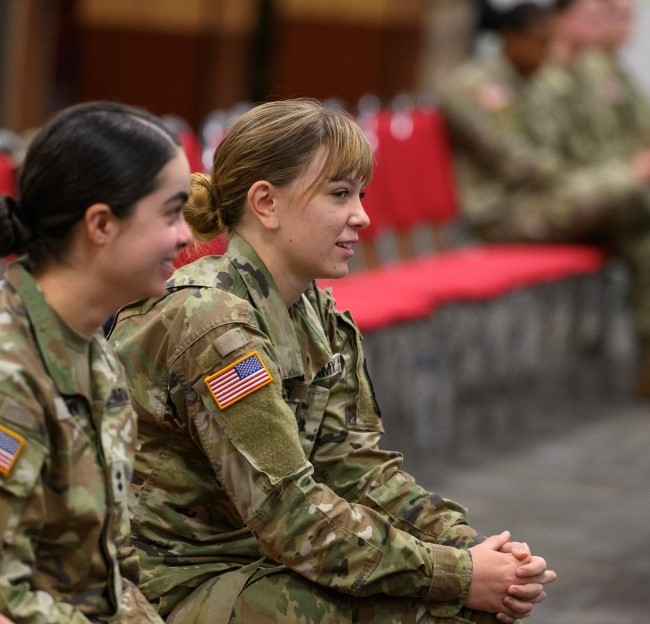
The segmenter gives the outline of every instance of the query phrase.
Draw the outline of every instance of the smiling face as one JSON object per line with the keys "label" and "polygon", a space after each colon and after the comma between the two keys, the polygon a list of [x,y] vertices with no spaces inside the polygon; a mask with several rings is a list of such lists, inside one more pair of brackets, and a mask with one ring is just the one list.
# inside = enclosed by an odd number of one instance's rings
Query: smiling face
{"label": "smiling face", "polygon": [[354,254],[353,246],[359,241],[359,228],[368,227],[369,220],[361,202],[364,184],[360,179],[348,178],[337,180],[331,178],[317,183],[326,155],[325,150],[321,149],[302,175],[285,187],[274,188],[278,224],[273,250],[274,279],[277,283],[286,281],[300,293],[316,278],[339,278],[348,274],[348,263]]}
{"label": "smiling face", "polygon": [[177,254],[192,238],[183,216],[183,205],[188,196],[190,181],[190,169],[185,153],[179,150],[176,156],[165,165],[159,175],[159,181],[154,191],[140,199],[129,217],[117,221],[118,231],[107,250],[106,277],[107,287],[113,280],[115,289],[123,293],[126,302],[162,294]]}

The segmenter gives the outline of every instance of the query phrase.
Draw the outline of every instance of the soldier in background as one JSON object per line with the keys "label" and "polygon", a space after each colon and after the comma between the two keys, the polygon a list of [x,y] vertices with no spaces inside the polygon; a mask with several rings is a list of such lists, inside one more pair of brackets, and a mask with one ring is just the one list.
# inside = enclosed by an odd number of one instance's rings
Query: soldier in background
{"label": "soldier in background", "polygon": [[[493,57],[472,59],[450,76],[440,95],[452,137],[462,215],[471,233],[480,239],[494,242],[515,241],[577,242],[603,245],[626,261],[631,270],[636,329],[643,352],[650,343],[650,150],[641,146],[633,153],[609,152],[593,129],[593,121],[585,109],[584,79],[578,79],[577,58],[603,38],[602,0],[559,0],[557,5],[547,2],[508,2],[508,7],[499,9],[501,0],[491,0],[488,25],[499,32],[502,44]],[[545,45],[539,45],[542,31]]]}
{"label": "soldier in background", "polygon": [[126,494],[136,441],[136,423],[120,361],[108,347],[100,327],[109,314],[128,301],[160,293],[178,250],[190,240],[181,210],[190,186],[189,164],[177,141],[158,118],[138,109],[109,103],[90,103],[64,110],[34,136],[21,169],[18,199],[0,196],[0,255],[25,254],[10,264],[0,284],[0,561],[0,612],[19,624],[46,622],[53,624],[89,624],[96,621],[117,624],[163,624],[137,587],[139,576],[137,555],[131,546]]}
{"label": "soldier in background", "polygon": [[[530,131],[537,145],[552,149],[563,161],[572,167],[582,164],[591,164],[599,159],[599,136],[593,125],[589,109],[590,87],[585,84],[580,69],[584,57],[594,51],[602,40],[605,27],[605,0],[555,0],[552,22],[552,33],[548,57],[531,82],[531,96],[529,101]],[[548,115],[549,110],[553,110],[553,115]]]}
{"label": "soldier in background", "polygon": [[452,138],[461,211],[466,225],[474,236],[489,240],[543,240],[551,236],[552,215],[530,210],[524,192],[543,189],[559,170],[558,160],[551,150],[544,152],[532,143],[527,126],[526,103],[532,77],[546,59],[551,41],[552,2],[529,2],[509,3],[509,9],[499,9],[500,3],[484,0],[478,28],[499,34],[500,47],[487,54],[474,56],[451,73],[440,89],[440,101]]}
{"label": "soldier in background", "polygon": [[543,149],[551,149],[562,161],[566,176],[571,175],[585,188],[590,188],[602,198],[599,210],[579,214],[588,242],[600,242],[625,260],[631,272],[631,294],[640,354],[640,367],[637,389],[640,396],[650,396],[650,187],[648,180],[650,161],[650,108],[646,97],[623,69],[617,55],[630,33],[633,4],[626,0],[557,0],[554,22],[553,52],[549,61],[535,77],[529,102],[530,126],[535,143]]}
{"label": "soldier in background", "polygon": [[401,467],[401,455],[378,448],[383,428],[365,364],[360,333],[349,314],[337,311],[331,294],[319,289],[314,279],[346,276],[359,229],[369,224],[360,199],[372,172],[373,152],[363,132],[348,115],[305,99],[264,103],[241,116],[215,151],[212,176],[196,175],[185,214],[198,241],[229,232],[230,243],[224,256],[206,256],[175,271],[165,296],[121,309],[111,339],[126,366],[139,421],[139,444],[132,490],[133,543],[140,552],[143,575],[142,589],[169,624],[274,622],[311,624],[449,622],[508,622],[529,614],[555,575],[521,543],[510,543],[508,532],[485,539],[467,525],[465,508],[422,489]]}
{"label": "soldier in background", "polygon": [[603,23],[599,39],[579,60],[577,70],[585,99],[582,112],[591,124],[591,130],[599,145],[599,150],[606,150],[608,154],[625,157],[633,156],[637,151],[650,147],[650,101],[648,96],[621,62],[620,50],[630,37],[635,6],[634,0],[603,0]]}

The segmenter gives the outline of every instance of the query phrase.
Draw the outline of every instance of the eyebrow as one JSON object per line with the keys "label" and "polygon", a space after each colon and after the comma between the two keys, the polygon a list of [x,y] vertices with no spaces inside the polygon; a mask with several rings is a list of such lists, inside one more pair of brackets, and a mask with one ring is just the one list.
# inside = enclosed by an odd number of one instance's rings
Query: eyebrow
{"label": "eyebrow", "polygon": [[336,184],[337,183],[346,183],[350,185],[361,184],[364,188],[368,183],[360,178],[344,177],[342,178],[331,178],[327,180],[326,179],[326,183]]}
{"label": "eyebrow", "polygon": [[188,192],[181,191],[170,197],[165,201],[166,204],[178,201],[180,200],[184,203],[188,200],[189,196]]}

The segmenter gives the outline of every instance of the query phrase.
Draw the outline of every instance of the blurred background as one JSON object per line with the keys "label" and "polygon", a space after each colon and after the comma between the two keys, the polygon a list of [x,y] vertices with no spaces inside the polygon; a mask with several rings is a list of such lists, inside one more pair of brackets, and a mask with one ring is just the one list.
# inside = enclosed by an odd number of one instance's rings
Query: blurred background
{"label": "blurred background", "polygon": [[[471,53],[475,0],[243,0],[0,0],[0,125],[21,133],[42,123],[52,112],[77,101],[106,98],[146,107],[156,114],[177,114],[197,129],[211,110],[228,108],[239,102],[299,96],[337,99],[351,107],[366,93],[388,99],[400,93],[434,93],[441,76]],[[623,53],[626,61],[644,84],[650,86],[650,66],[645,61],[650,44],[644,34],[650,30],[650,3],[640,2],[637,10],[636,31]]]}
{"label": "blurred background", "polygon": [[241,102],[299,96],[339,99],[350,105],[367,92],[387,99],[402,91],[418,92],[433,89],[438,75],[469,52],[472,0],[219,0],[29,0],[1,0],[0,5],[0,57],[2,72],[0,79],[0,125],[19,131],[39,125],[51,112],[76,101],[107,98],[142,106],[158,114],[176,114],[197,128],[209,112]]}

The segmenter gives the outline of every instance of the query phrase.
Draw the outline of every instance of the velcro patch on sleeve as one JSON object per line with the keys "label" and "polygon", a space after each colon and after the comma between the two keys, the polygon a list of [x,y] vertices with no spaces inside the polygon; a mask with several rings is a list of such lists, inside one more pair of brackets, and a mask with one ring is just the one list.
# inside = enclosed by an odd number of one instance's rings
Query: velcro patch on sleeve
{"label": "velcro patch on sleeve", "polygon": [[272,381],[271,374],[261,360],[257,351],[253,351],[230,365],[205,378],[204,381],[218,407],[223,410],[268,384]]}
{"label": "velcro patch on sleeve", "polygon": [[0,424],[0,474],[8,477],[25,444],[25,438]]}

